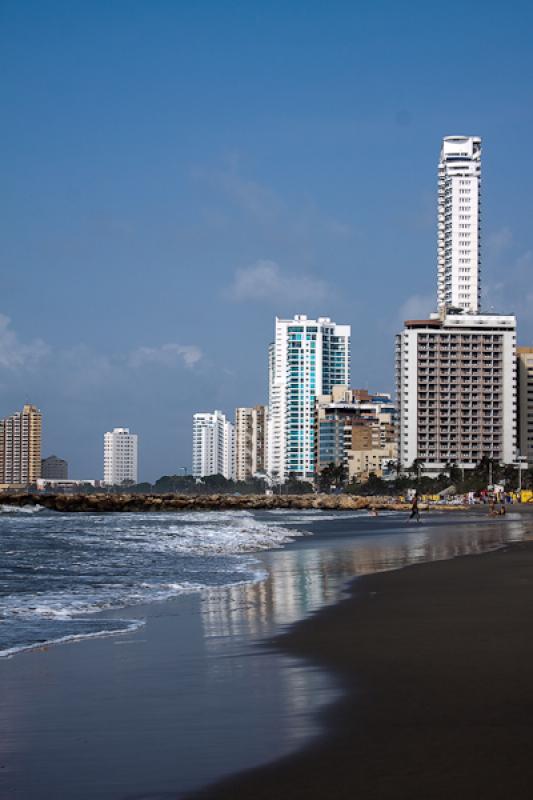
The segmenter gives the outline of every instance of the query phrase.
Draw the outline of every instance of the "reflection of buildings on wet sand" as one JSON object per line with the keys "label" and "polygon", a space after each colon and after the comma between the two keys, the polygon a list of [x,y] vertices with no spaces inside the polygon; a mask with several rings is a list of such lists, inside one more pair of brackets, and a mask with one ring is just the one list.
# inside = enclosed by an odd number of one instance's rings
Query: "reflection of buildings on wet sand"
{"label": "reflection of buildings on wet sand", "polygon": [[211,639],[216,647],[223,647],[223,638],[244,635],[259,638],[271,635],[315,610],[338,599],[346,582],[352,578],[401,567],[419,562],[445,559],[483,552],[523,536],[522,522],[509,519],[502,523],[475,518],[455,518],[453,526],[448,521],[429,526],[405,526],[405,533],[398,529],[398,521],[392,526],[385,516],[373,521],[372,536],[355,536],[330,541],[307,539],[288,549],[257,555],[269,573],[265,580],[209,591],[202,604],[202,616],[207,647]]}

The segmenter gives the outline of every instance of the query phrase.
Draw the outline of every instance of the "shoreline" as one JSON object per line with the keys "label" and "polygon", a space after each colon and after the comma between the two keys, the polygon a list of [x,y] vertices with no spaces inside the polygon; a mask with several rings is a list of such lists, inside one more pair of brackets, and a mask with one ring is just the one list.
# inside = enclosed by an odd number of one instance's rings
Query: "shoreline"
{"label": "shoreline", "polygon": [[348,595],[334,606],[327,606],[298,622],[269,645],[326,671],[341,685],[341,699],[322,713],[323,731],[318,741],[288,757],[236,775],[186,796],[191,799],[288,798],[383,799],[404,797],[436,800],[454,798],[530,798],[533,773],[529,744],[533,733],[533,643],[530,634],[533,617],[533,542],[522,542],[481,554],[419,564],[355,579],[348,584]]}
{"label": "shoreline", "polygon": [[[190,511],[221,510],[269,510],[276,509],[299,510],[313,509],[324,510],[374,510],[408,511],[412,505],[392,497],[317,494],[297,495],[190,495],[168,494],[164,495],[116,494],[62,494],[2,493],[0,497],[0,505],[12,506],[20,508],[26,506],[40,506],[48,510],[70,513],[89,512],[103,512],[108,513]],[[420,502],[419,507],[421,511],[451,511],[484,510],[484,506],[469,506],[457,504],[429,504]]]}
{"label": "shoreline", "polygon": [[[450,557],[503,541],[524,528],[524,520],[487,520],[468,515],[459,518],[435,515],[427,528],[382,515],[376,521],[365,514],[314,515],[312,536],[301,537],[282,548],[257,553],[269,577],[257,583],[213,588],[206,596],[187,594],[168,600],[130,607],[129,618],[147,623],[131,633],[94,638],[25,652],[0,663],[4,684],[0,715],[6,734],[6,756],[0,776],[0,794],[17,791],[22,800],[40,800],[43,784],[51,795],[108,800],[130,797],[217,797],[221,780],[240,781],[244,770],[259,764],[287,763],[290,754],[314,752],[336,728],[335,712],[349,695],[349,682],[331,668],[328,658],[319,663],[312,653],[286,650],[284,639],[309,620],[312,640],[317,608],[337,608],[354,576],[390,567],[392,557],[401,573],[410,559]],[[125,618],[123,608],[101,612],[107,619]],[[272,795],[280,798],[297,796],[291,787],[287,793],[272,786]],[[335,777],[331,789],[316,796],[335,798]],[[226,794],[235,798],[251,796],[246,789]],[[368,579],[357,578],[356,587]]]}

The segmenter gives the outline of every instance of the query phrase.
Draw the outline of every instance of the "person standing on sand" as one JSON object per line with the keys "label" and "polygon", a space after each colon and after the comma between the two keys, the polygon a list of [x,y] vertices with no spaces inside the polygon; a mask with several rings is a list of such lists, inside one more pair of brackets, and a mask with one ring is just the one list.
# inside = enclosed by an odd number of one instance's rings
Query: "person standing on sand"
{"label": "person standing on sand", "polygon": [[411,513],[409,519],[410,520],[416,517],[417,521],[420,522],[419,501],[418,492],[416,490],[412,500],[411,509]]}

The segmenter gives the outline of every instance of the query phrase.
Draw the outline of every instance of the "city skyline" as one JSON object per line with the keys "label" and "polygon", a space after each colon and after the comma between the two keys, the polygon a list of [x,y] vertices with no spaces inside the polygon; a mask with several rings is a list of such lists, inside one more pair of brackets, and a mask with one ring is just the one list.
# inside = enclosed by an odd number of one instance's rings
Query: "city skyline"
{"label": "city skyline", "polygon": [[[266,401],[268,380],[261,352],[271,337],[272,318],[305,311],[310,316],[326,315],[352,326],[352,383],[385,390],[394,388],[392,337],[404,320],[425,314],[434,307],[436,220],[435,176],[436,144],[445,136],[472,132],[483,137],[483,309],[518,314],[518,344],[533,344],[530,277],[533,268],[530,183],[533,155],[527,147],[533,125],[528,76],[533,65],[528,36],[533,10],[525,3],[489,16],[461,4],[461,28],[451,40],[423,5],[350,8],[335,16],[313,5],[304,17],[295,9],[261,11],[211,4],[209,14],[166,7],[164,15],[133,3],[127,20],[117,7],[99,15],[99,2],[84,10],[56,7],[43,14],[30,3],[21,11],[13,3],[4,10],[2,34],[8,77],[1,89],[5,111],[3,285],[0,315],[0,417],[8,416],[30,399],[44,412],[43,454],[61,453],[76,476],[101,474],[101,432],[128,423],[144,442],[139,480],[148,480],[190,464],[190,418],[201,406],[229,410]],[[449,63],[467,58],[476,64],[476,84],[450,81]],[[153,415],[154,403],[163,395],[167,402]]]}

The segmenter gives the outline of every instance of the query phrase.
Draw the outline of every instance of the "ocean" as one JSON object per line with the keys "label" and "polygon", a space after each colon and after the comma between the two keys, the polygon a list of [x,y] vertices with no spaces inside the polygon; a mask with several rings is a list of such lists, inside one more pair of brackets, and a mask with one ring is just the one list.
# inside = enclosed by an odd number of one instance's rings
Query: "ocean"
{"label": "ocean", "polygon": [[281,547],[302,533],[284,528],[281,517],[262,521],[246,511],[134,514],[62,514],[31,506],[19,508],[0,504],[0,656],[8,656],[36,646],[128,631],[142,624],[137,620],[104,618],[96,612],[164,600],[182,594],[261,580],[266,575],[252,554],[263,550]]}

